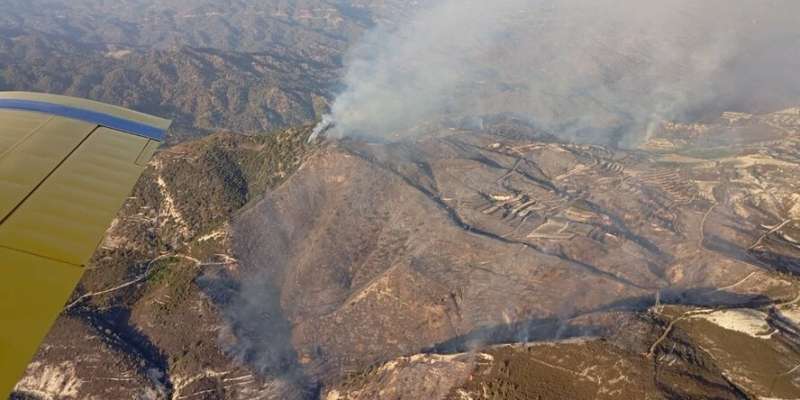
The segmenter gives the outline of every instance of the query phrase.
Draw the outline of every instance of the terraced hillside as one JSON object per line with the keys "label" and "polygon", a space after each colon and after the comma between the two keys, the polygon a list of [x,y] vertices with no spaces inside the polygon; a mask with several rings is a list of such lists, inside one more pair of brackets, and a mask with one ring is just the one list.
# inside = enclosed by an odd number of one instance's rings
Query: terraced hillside
{"label": "terraced hillside", "polygon": [[[797,110],[752,117],[746,141],[734,140],[741,132],[721,121],[677,151],[651,152],[552,142],[494,132],[458,132],[417,142],[388,145],[342,142],[320,152],[284,184],[234,222],[234,248],[248,281],[241,293],[242,298],[279,302],[302,370],[322,378],[328,398],[419,398],[427,387],[402,385],[407,376],[421,376],[440,393],[444,385],[471,398],[521,398],[552,397],[578,375],[585,375],[588,387],[577,398],[594,398],[597,393],[645,393],[650,397],[791,398],[798,395],[796,320],[798,250],[798,207]],[[559,349],[535,356],[556,359],[552,385],[530,386],[537,380],[500,362],[486,371],[477,361],[456,383],[448,372],[437,377],[399,366],[430,368],[424,355],[419,363],[397,358],[417,354],[452,354],[513,342],[544,342]],[[619,369],[620,377],[649,367],[624,390],[602,365],[620,362],[630,366]],[[577,337],[605,350],[573,350],[573,344],[550,341]],[[247,324],[238,333],[244,348],[257,353],[272,350],[253,345]],[[274,300],[257,296],[264,286],[279,294]],[[698,143],[724,143],[704,153],[697,152]],[[665,134],[659,138],[680,147],[680,135]],[[563,351],[583,354],[572,362],[557,354]],[[247,314],[234,322],[252,321],[258,316]],[[358,379],[336,384],[353,373]],[[455,361],[446,368],[464,369]]]}

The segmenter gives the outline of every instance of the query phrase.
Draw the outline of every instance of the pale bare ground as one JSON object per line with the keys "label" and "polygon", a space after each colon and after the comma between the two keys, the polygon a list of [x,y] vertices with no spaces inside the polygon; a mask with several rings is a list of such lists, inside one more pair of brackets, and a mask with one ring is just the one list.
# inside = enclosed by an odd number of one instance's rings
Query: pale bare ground
{"label": "pale bare ground", "polygon": [[60,398],[75,398],[78,394],[83,382],[78,376],[74,364],[70,362],[66,362],[56,365],[48,365],[37,362],[33,362],[28,366],[28,370],[34,372],[27,374],[16,386],[15,390],[19,392],[34,395],[45,399]]}
{"label": "pale bare ground", "polygon": [[774,331],[767,322],[768,315],[762,311],[750,309],[731,309],[717,311],[707,314],[695,316],[693,318],[705,320],[725,329],[746,334],[749,336],[760,339],[768,339],[772,337]]}

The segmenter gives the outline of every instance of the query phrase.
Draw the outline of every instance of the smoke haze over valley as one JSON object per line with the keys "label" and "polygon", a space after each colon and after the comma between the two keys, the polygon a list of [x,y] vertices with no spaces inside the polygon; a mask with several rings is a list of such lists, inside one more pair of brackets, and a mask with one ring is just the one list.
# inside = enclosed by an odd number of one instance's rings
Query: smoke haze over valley
{"label": "smoke haze over valley", "polygon": [[332,103],[333,136],[370,136],[389,139],[407,136],[421,123],[446,120],[451,124],[502,113],[511,113],[562,138],[599,143],[638,143],[645,140],[650,127],[663,121],[711,116],[736,107],[759,108],[764,112],[785,106],[800,93],[800,80],[795,73],[800,49],[796,18],[800,5],[792,1],[651,1],[505,0],[488,2],[473,0],[433,1],[398,27],[380,27],[366,34],[346,56],[345,90]]}

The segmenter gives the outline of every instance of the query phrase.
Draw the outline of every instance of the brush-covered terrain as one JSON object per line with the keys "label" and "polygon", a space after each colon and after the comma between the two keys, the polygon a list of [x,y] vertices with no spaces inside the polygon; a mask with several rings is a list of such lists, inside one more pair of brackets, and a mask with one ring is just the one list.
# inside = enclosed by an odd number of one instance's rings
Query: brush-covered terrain
{"label": "brush-covered terrain", "polygon": [[331,81],[338,67],[334,60],[312,61],[289,52],[242,53],[208,48],[182,47],[168,50],[130,49],[116,45],[100,46],[83,44],[55,35],[8,32],[0,35],[0,90],[17,90],[64,94],[77,97],[89,98],[167,117],[174,119],[172,141],[220,130],[227,130],[244,133],[260,133],[313,121],[324,109]]}
{"label": "brush-covered terrain", "polygon": [[54,0],[12,1],[5,3],[0,18],[0,90],[26,90],[71,95],[119,105],[174,119],[172,140],[227,130],[242,133],[261,133],[315,121],[325,110],[341,69],[343,54],[354,39],[378,22],[391,23],[401,18],[416,6],[402,1],[359,2],[314,0],[297,2],[285,0],[213,2],[207,0],[177,1],[138,0],[121,2],[86,0],[68,1]]}

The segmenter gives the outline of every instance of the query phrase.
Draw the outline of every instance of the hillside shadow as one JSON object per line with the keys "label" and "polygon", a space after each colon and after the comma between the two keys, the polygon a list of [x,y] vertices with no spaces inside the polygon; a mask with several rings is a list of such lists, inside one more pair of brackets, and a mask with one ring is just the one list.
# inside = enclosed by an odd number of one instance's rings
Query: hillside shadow
{"label": "hillside shadow", "polygon": [[[130,322],[131,314],[130,309],[123,307],[114,307],[100,311],[86,307],[77,307],[68,311],[68,314],[88,322],[88,326],[98,332],[98,336],[110,347],[124,354],[134,355],[136,359],[140,361],[139,367],[141,373],[160,384],[168,395],[172,394],[173,386],[168,373],[169,367],[167,358],[159,348],[143,333]],[[158,375],[152,372],[158,370]]]}
{"label": "hillside shadow", "polygon": [[763,249],[753,250],[748,249],[717,236],[712,235],[706,237],[704,244],[705,248],[711,251],[716,252],[741,262],[751,264],[770,272],[777,272],[788,273],[794,276],[800,276],[800,257]]}
{"label": "hillside shadow", "polygon": [[496,345],[519,343],[526,343],[594,336],[601,336],[606,332],[605,328],[592,326],[580,326],[569,324],[563,319],[551,317],[549,318],[531,319],[505,324],[481,327],[466,334],[457,336],[421,350],[422,353],[441,354],[450,354],[467,352],[482,347]]}
{"label": "hillside shadow", "polygon": [[[645,312],[656,304],[656,295],[633,297],[617,300],[597,308],[560,317],[535,318],[504,324],[480,327],[469,332],[422,349],[422,353],[441,354],[450,354],[467,352],[479,348],[496,345],[519,343],[532,343],[571,339],[608,336],[614,330],[608,326],[577,324],[570,322],[578,318],[595,314],[615,312]],[[661,305],[675,305],[717,309],[740,308],[756,308],[775,303],[772,299],[762,295],[746,295],[706,287],[687,289],[662,289],[660,297]]]}
{"label": "hillside shadow", "polygon": [[771,251],[760,250],[750,251],[754,258],[771,267],[776,271],[790,274],[796,276],[800,276],[800,257],[792,256]]}
{"label": "hillside shadow", "polygon": [[[773,304],[774,300],[766,296],[759,294],[750,295],[731,292],[711,287],[702,287],[700,288],[664,288],[660,290],[660,304],[665,305],[720,309],[735,308],[757,308]],[[615,301],[591,311],[585,314],[601,312],[612,312],[617,311],[640,312],[645,311],[656,304],[656,294],[644,296],[632,297]]]}

